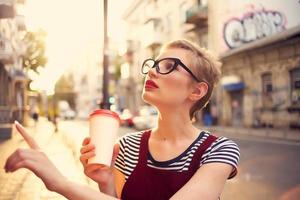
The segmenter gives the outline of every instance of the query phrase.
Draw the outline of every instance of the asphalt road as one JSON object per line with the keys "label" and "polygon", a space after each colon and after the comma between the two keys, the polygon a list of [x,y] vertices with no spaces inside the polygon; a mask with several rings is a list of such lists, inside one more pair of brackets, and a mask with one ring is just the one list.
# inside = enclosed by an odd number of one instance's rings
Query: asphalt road
{"label": "asphalt road", "polygon": [[240,148],[241,156],[239,167],[239,174],[232,181],[228,181],[222,196],[225,200],[229,199],[250,200],[254,199],[257,200],[287,200],[300,199],[300,177],[299,173],[300,169],[300,161],[299,157],[300,149],[300,145],[284,142],[283,143],[277,142],[275,143],[271,141],[256,141],[244,139],[243,140],[235,139]]}

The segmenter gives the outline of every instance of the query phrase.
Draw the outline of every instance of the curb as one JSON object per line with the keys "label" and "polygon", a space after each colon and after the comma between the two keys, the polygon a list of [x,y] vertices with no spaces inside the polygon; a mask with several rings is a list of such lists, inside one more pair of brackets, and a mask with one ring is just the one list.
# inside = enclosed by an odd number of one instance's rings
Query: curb
{"label": "curb", "polygon": [[213,126],[211,127],[202,127],[202,128],[218,135],[227,136],[234,138],[241,139],[253,139],[253,137],[256,139],[262,140],[287,142],[292,143],[300,144],[300,132],[287,130],[262,129],[250,129],[244,128],[224,127],[219,127]]}

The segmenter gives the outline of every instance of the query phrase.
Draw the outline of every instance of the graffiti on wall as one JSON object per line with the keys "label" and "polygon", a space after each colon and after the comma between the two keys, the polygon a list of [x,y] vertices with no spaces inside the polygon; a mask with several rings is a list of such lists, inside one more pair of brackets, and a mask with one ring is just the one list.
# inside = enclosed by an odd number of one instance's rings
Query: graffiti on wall
{"label": "graffiti on wall", "polygon": [[223,27],[223,34],[224,40],[229,48],[235,48],[239,46],[270,35],[280,32],[285,29],[286,22],[285,17],[283,13],[277,11],[273,11],[262,9],[263,10],[253,11],[246,14],[241,18],[233,18],[226,22]]}

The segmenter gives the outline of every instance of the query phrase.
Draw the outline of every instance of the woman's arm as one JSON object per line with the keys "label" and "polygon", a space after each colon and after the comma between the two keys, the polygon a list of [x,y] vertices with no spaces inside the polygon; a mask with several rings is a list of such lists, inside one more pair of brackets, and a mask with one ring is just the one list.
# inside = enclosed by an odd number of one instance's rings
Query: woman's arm
{"label": "woman's arm", "polygon": [[176,193],[171,197],[171,200],[175,200],[188,199],[193,200],[193,199],[197,200],[201,199],[206,200],[216,200],[221,194],[224,187],[225,183],[231,172],[233,168],[231,165],[223,163],[208,163],[203,165],[202,165],[189,181]]}
{"label": "woman's arm", "polygon": [[77,183],[69,181],[66,181],[64,187],[59,190],[55,191],[70,200],[108,200],[116,200],[117,198],[107,195],[98,191],[92,189],[86,186],[77,184]]}
{"label": "woman's arm", "polygon": [[27,143],[31,149],[17,149],[13,154],[9,156],[6,162],[4,167],[6,172],[13,172],[21,168],[26,168],[33,172],[37,176],[43,181],[48,190],[56,192],[64,196],[68,199],[73,200],[83,200],[81,199],[90,200],[102,200],[117,199],[110,196],[94,190],[87,187],[70,181],[63,175],[60,172],[49,159],[45,153],[41,151],[38,145],[35,141],[26,131],[20,124],[16,123],[16,127]]}
{"label": "woman's arm", "polygon": [[122,191],[125,183],[125,175],[118,170],[119,169],[114,168],[114,172],[115,184],[115,188],[116,194],[118,198],[121,198]]}

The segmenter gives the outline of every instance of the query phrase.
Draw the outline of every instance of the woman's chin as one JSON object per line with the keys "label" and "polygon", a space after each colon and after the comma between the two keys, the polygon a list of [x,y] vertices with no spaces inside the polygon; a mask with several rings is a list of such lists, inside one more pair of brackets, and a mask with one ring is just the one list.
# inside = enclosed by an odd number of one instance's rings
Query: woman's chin
{"label": "woman's chin", "polygon": [[144,92],[142,96],[143,101],[149,104],[154,105],[155,105],[155,103],[157,100],[149,94]]}

